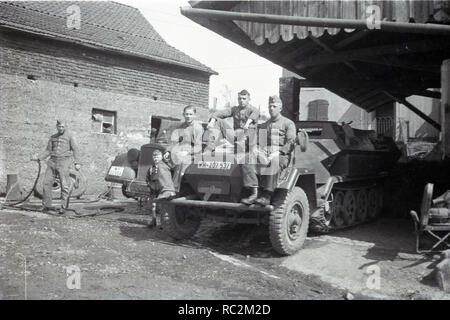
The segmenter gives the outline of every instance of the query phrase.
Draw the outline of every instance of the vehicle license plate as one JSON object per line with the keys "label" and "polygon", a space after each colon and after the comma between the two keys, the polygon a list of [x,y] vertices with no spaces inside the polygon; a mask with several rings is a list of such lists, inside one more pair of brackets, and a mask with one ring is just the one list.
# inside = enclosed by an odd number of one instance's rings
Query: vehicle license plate
{"label": "vehicle license plate", "polygon": [[117,176],[121,176],[124,170],[124,167],[112,166],[111,167],[109,171],[109,175]]}
{"label": "vehicle license plate", "polygon": [[198,192],[202,193],[221,194],[229,194],[230,190],[230,184],[222,181],[200,181],[198,185]]}
{"label": "vehicle license plate", "polygon": [[211,161],[202,161],[198,163],[198,168],[201,169],[210,169],[229,170],[231,167],[232,163],[230,162]]}

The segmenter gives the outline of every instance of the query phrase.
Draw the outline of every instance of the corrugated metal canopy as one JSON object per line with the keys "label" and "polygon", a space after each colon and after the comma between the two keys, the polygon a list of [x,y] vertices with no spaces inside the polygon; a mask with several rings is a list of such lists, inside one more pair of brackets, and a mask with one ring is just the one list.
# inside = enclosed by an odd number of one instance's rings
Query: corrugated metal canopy
{"label": "corrugated metal canopy", "polygon": [[[307,79],[302,85],[324,87],[368,111],[371,111],[394,101],[403,102],[405,97],[415,94],[439,98],[440,94],[427,89],[440,87],[440,66],[443,60],[450,58],[450,33],[442,34],[437,33],[397,32],[380,30],[333,28],[277,24],[271,24],[240,20],[228,20],[188,15],[191,19],[209,29],[293,72]],[[270,15],[342,19],[365,20],[367,5],[379,5],[382,21],[395,21],[398,25],[411,23],[424,28],[431,23],[450,24],[449,15],[450,1],[336,1],[206,1],[190,2],[193,8],[220,10],[227,12],[256,13]]]}

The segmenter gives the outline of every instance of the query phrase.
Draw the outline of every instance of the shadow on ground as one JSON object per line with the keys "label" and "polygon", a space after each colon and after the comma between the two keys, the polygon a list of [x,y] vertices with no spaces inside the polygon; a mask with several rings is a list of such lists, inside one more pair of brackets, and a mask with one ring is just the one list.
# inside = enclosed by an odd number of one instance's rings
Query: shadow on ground
{"label": "shadow on ground", "polygon": [[[150,227],[139,222],[140,226],[128,225],[120,226],[121,235],[132,239],[135,241],[153,241],[170,245],[207,249],[219,252],[220,253],[230,255],[239,255],[263,258],[279,257],[271,246],[267,231],[267,227],[262,226],[244,225],[237,225],[221,223],[215,223],[211,221],[204,220],[198,231],[193,238],[186,240],[174,240],[164,232],[160,226],[154,227]],[[130,222],[127,218],[119,218],[120,221]]]}

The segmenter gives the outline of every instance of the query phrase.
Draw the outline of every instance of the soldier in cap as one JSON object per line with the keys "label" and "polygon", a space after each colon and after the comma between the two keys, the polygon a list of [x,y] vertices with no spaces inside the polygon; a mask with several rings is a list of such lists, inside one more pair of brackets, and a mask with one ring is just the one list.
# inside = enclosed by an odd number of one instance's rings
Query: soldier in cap
{"label": "soldier in cap", "polygon": [[81,165],[80,165],[77,145],[72,134],[66,130],[65,122],[61,120],[57,120],[56,127],[57,133],[51,136],[48,142],[47,147],[44,152],[39,155],[34,155],[30,160],[37,161],[42,161],[49,157],[50,157],[47,163],[47,168],[44,176],[43,185],[43,211],[46,212],[52,209],[52,190],[54,182],[57,176],[59,176],[61,191],[61,206],[58,211],[61,214],[65,213],[65,209],[67,209],[69,205],[69,199],[72,186],[69,173],[71,164],[74,163],[75,169],[80,170]]}
{"label": "soldier in cap", "polygon": [[[250,196],[241,200],[242,203],[249,205],[255,203],[265,206],[270,204],[273,192],[277,185],[278,175],[280,171],[288,166],[293,149],[296,137],[296,128],[293,121],[281,115],[282,105],[281,99],[277,96],[270,96],[268,104],[270,119],[258,127],[259,138],[257,152],[263,155],[265,164],[247,163],[242,165],[242,169],[244,180],[244,186],[252,188],[252,192]],[[259,170],[260,178],[259,186],[263,189],[262,195],[258,196],[258,180],[252,179],[256,174]],[[261,141],[261,137],[268,138]]]}

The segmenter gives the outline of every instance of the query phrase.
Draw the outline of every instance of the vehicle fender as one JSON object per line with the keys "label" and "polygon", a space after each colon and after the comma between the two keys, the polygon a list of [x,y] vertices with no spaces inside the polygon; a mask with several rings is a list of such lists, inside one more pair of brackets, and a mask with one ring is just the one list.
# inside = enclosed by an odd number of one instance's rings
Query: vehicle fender
{"label": "vehicle fender", "polygon": [[295,185],[297,180],[300,175],[300,173],[298,169],[293,167],[287,167],[281,171],[278,177],[278,182],[277,187],[278,189],[282,189],[291,190]]}
{"label": "vehicle fender", "polygon": [[310,209],[315,209],[317,206],[316,183],[315,179],[315,175],[312,171],[302,168],[288,167],[280,172],[278,180],[277,189],[292,190],[296,186],[301,187],[306,194],[308,198]]}
{"label": "vehicle fender", "polygon": [[105,180],[109,182],[122,183],[127,183],[132,180],[136,178],[136,173],[128,159],[127,152],[119,155],[112,161],[111,165],[108,170],[106,175]]}

